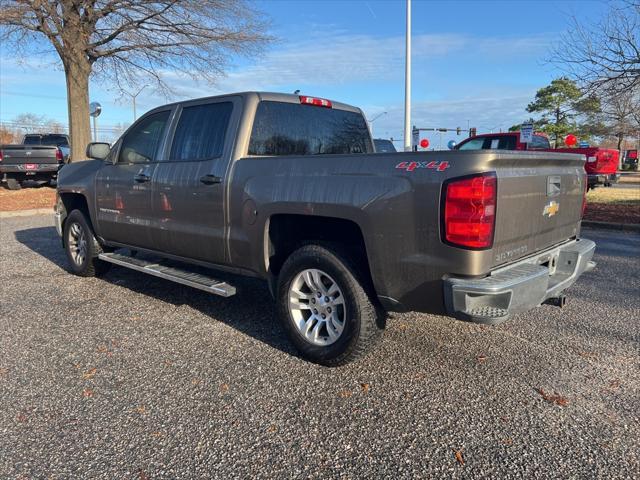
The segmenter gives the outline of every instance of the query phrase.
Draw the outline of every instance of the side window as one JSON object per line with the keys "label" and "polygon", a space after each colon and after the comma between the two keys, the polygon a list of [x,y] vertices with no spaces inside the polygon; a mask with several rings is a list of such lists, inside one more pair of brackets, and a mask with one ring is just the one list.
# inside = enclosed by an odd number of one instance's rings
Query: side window
{"label": "side window", "polygon": [[119,163],[144,163],[156,160],[163,133],[171,111],[167,110],[152,114],[144,118],[137,123],[133,127],[122,140],[122,144],[119,156]]}
{"label": "side window", "polygon": [[112,145],[109,153],[105,160],[106,160],[107,163],[114,163],[115,157],[116,156],[122,142],[122,138],[116,142],[116,143]]}
{"label": "side window", "polygon": [[516,137],[512,135],[508,135],[510,136],[503,136],[499,137],[499,144],[498,149],[503,150],[515,150],[516,148]]}
{"label": "side window", "polygon": [[221,102],[183,108],[173,139],[169,160],[186,161],[201,160],[215,158],[222,155],[226,133],[233,107],[232,102]]}
{"label": "side window", "polygon": [[541,135],[533,135],[533,141],[531,145],[531,148],[536,149],[550,149],[550,144],[547,138]]}

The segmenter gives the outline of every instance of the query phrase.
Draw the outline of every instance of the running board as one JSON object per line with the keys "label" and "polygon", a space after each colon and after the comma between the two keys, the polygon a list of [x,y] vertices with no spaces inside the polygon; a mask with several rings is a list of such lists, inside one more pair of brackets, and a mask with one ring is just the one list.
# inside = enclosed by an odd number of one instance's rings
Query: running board
{"label": "running board", "polygon": [[236,293],[235,287],[201,273],[192,272],[188,270],[164,265],[146,260],[116,253],[102,253],[97,257],[101,260],[148,274],[205,291],[209,293],[225,297],[230,297]]}

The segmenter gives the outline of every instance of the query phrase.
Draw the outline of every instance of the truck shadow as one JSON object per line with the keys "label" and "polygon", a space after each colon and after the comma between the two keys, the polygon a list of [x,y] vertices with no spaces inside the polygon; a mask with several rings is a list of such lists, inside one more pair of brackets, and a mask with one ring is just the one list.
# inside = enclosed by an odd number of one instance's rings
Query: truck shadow
{"label": "truck shadow", "polygon": [[[237,287],[237,294],[228,298],[219,297],[199,290],[117,266],[113,266],[111,270],[99,280],[172,305],[178,308],[185,306],[198,311],[214,321],[219,321],[267,345],[290,355],[298,356],[295,350],[288,341],[285,333],[278,320],[274,302],[268,290],[266,283],[261,280],[226,274],[215,275]],[[62,269],[67,270],[67,260],[54,227],[40,227],[16,231],[15,236],[16,240],[31,250]]]}

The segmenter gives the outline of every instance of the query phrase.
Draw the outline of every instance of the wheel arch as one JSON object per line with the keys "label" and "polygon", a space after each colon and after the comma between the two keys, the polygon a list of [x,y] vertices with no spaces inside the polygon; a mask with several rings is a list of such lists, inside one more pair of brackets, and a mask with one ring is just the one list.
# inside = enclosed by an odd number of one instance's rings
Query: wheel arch
{"label": "wheel arch", "polygon": [[297,249],[304,245],[314,243],[330,246],[338,245],[349,253],[350,259],[358,269],[363,281],[367,283],[367,287],[373,288],[372,278],[369,266],[366,245],[361,227],[355,222],[347,219],[324,216],[289,214],[275,214],[270,216],[265,225],[263,253],[264,257],[264,266],[271,278],[276,279],[282,266],[288,257]]}
{"label": "wheel arch", "polygon": [[[69,214],[74,210],[80,210],[85,217],[91,228],[95,231],[89,208],[88,202],[84,194],[73,192],[59,192],[59,197],[64,207],[65,213],[62,222],[62,227],[64,230],[64,223]],[[64,235],[63,237],[63,245],[64,243]]]}

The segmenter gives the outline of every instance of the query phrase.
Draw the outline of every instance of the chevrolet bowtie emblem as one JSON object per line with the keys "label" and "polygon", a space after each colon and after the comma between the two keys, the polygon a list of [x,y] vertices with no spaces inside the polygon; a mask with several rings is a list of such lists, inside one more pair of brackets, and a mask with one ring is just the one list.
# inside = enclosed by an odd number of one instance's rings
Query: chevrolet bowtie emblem
{"label": "chevrolet bowtie emblem", "polygon": [[545,205],[543,212],[543,216],[546,216],[551,217],[557,214],[559,210],[559,203],[555,202],[556,201],[551,201],[549,204]]}

